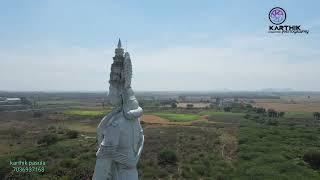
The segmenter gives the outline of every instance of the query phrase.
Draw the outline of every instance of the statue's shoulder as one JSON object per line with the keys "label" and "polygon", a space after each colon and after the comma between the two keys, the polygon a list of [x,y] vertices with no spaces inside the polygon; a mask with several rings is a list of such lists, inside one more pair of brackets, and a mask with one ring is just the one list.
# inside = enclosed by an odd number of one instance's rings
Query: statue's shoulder
{"label": "statue's shoulder", "polygon": [[116,118],[117,120],[117,115],[119,114],[120,110],[114,110],[112,111],[102,118],[102,119],[98,127],[98,128],[102,128],[103,129],[108,127],[109,126],[113,126],[115,125],[114,121],[115,121]]}

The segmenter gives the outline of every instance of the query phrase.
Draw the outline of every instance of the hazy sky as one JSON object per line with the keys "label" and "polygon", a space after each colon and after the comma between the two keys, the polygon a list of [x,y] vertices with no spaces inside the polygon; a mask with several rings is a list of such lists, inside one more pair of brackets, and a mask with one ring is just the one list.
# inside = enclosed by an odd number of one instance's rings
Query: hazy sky
{"label": "hazy sky", "polygon": [[[137,90],[220,90],[224,89],[239,90],[257,90],[265,88],[291,88],[297,90],[320,90],[320,1],[311,1],[291,0],[247,1],[177,0],[145,1],[69,0],[12,0],[10,1],[0,1],[0,90],[29,91],[103,91],[107,90],[110,68],[118,38],[121,37],[123,44],[127,41],[127,49],[130,53],[133,63],[133,87]],[[269,10],[278,5],[286,10],[287,16],[286,24],[301,25],[301,29],[308,29],[310,34],[271,34],[267,33],[270,22],[268,18]]]}

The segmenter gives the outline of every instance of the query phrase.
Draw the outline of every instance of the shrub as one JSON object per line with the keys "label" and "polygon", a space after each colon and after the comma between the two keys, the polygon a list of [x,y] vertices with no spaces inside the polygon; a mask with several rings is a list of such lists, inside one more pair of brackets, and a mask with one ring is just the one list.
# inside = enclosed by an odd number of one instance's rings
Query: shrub
{"label": "shrub", "polygon": [[187,104],[187,109],[191,109],[195,106],[193,104]]}
{"label": "shrub", "polygon": [[177,156],[175,151],[168,149],[167,149],[160,151],[160,153],[158,155],[158,160],[160,164],[176,164],[177,160]]}
{"label": "shrub", "polygon": [[67,168],[72,168],[76,167],[76,163],[71,159],[65,159],[60,162],[60,166]]}
{"label": "shrub", "polygon": [[252,109],[254,107],[250,104],[247,104],[246,107],[248,109]]}
{"label": "shrub", "polygon": [[246,114],[244,117],[245,119],[249,119],[250,118],[250,114]]}
{"label": "shrub", "polygon": [[38,118],[42,116],[43,114],[41,112],[35,111],[34,113],[33,111],[33,116],[34,118]]}
{"label": "shrub", "polygon": [[173,102],[171,104],[172,109],[173,108],[177,108],[177,103]]}
{"label": "shrub", "polygon": [[57,134],[64,134],[64,130],[62,129],[58,129],[57,132]]}
{"label": "shrub", "polygon": [[260,114],[263,114],[267,111],[263,108],[256,108],[256,112]]}
{"label": "shrub", "polygon": [[224,107],[224,111],[226,112],[230,112],[231,111],[231,107]]}
{"label": "shrub", "polygon": [[203,165],[201,164],[198,164],[194,165],[192,169],[195,171],[198,176],[201,175],[199,176],[204,176],[206,172],[207,168]]}
{"label": "shrub", "polygon": [[55,132],[56,131],[56,127],[54,126],[49,126],[48,129],[50,132]]}
{"label": "shrub", "polygon": [[78,131],[74,130],[69,130],[69,132],[68,130],[66,134],[69,139],[74,139],[78,137],[79,133]]}
{"label": "shrub", "polygon": [[320,151],[318,151],[312,150],[314,151],[309,151],[304,154],[303,159],[306,162],[312,167],[316,169],[320,169]]}
{"label": "shrub", "polygon": [[275,119],[269,119],[268,118],[267,125],[276,126],[280,123]]}
{"label": "shrub", "polygon": [[58,139],[57,135],[53,134],[46,134],[48,135],[44,135],[42,138],[38,140],[38,144],[44,144],[48,145],[56,143],[58,140]]}

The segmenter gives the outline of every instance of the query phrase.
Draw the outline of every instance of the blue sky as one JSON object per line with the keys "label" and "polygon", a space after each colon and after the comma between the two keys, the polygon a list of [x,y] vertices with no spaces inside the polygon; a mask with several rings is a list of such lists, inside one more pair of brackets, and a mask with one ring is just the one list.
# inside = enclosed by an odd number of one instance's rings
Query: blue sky
{"label": "blue sky", "polygon": [[[320,84],[313,83],[320,77],[318,69],[320,62],[319,58],[320,22],[319,1],[292,1],[287,0],[255,1],[191,1],[186,0],[138,1],[92,1],[32,0],[28,1],[18,0],[0,1],[0,70],[0,90],[32,90],[101,91],[106,90],[109,70],[112,62],[113,50],[119,36],[123,40],[123,44],[127,44],[127,49],[131,54],[134,65],[134,86],[139,90],[217,90],[221,89],[244,90],[254,90],[266,88],[292,88],[298,90],[320,90]],[[287,11],[287,19],[285,24],[296,24],[310,30],[310,34],[267,34],[269,24],[268,13],[275,6],[281,7]]]}

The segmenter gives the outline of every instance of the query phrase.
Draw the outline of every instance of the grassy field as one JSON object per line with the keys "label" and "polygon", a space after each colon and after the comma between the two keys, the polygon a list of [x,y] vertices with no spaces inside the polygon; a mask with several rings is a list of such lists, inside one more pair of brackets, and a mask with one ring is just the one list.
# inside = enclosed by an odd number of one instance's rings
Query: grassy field
{"label": "grassy field", "polygon": [[103,110],[105,111],[101,110],[68,110],[64,112],[66,115],[75,116],[79,116],[96,117],[102,117],[104,116],[109,112],[111,111],[107,110]]}
{"label": "grassy field", "polygon": [[285,115],[286,118],[290,118],[303,119],[313,119],[313,113],[311,112],[286,112]]}
{"label": "grassy field", "polygon": [[167,119],[170,121],[176,122],[183,121],[191,121],[200,119],[200,116],[196,114],[184,114],[168,113],[162,112],[159,112],[155,113],[151,113],[154,115],[158,116],[162,118]]}
{"label": "grassy field", "polygon": [[46,101],[38,101],[38,104],[41,105],[67,105],[65,104],[70,105],[79,104],[83,103],[83,101],[77,100],[48,100]]}
{"label": "grassy field", "polygon": [[224,112],[210,112],[208,113],[207,113],[209,117],[209,120],[213,121],[229,123],[240,123],[244,118],[245,113],[244,115],[244,113],[240,113]]}

